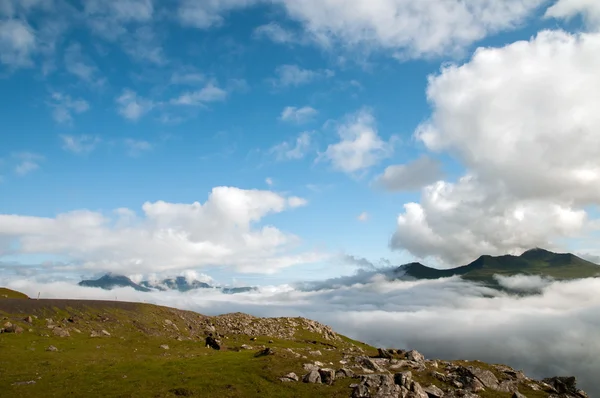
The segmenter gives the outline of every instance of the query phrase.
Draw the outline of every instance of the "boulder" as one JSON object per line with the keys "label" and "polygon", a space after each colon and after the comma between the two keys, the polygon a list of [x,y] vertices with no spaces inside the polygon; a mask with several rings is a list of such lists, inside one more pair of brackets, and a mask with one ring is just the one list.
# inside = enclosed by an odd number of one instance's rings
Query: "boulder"
{"label": "boulder", "polygon": [[70,337],[70,334],[68,330],[63,328],[57,327],[56,327],[52,329],[54,335],[60,337]]}
{"label": "boulder", "polygon": [[429,385],[431,386],[425,387],[424,386],[423,390],[427,395],[430,398],[443,398],[445,393],[438,387],[434,385]]}
{"label": "boulder", "polygon": [[388,350],[380,348],[378,348],[378,358],[380,358],[391,359],[393,354],[391,354]]}
{"label": "boulder", "polygon": [[425,361],[425,357],[422,354],[415,350],[412,350],[406,353],[406,359],[408,359],[408,360],[420,363]]}
{"label": "boulder", "polygon": [[394,379],[395,383],[396,384],[403,387],[409,388],[412,382],[412,374],[409,370],[405,372],[397,373],[394,375]]}
{"label": "boulder", "polygon": [[56,346],[51,345],[46,349],[46,351],[55,352],[59,350],[55,347]]}
{"label": "boulder", "polygon": [[499,382],[495,375],[491,371],[473,367],[469,367],[468,370],[482,383],[484,387],[492,389],[497,390],[499,385]]}
{"label": "boulder", "polygon": [[164,350],[169,350],[170,348],[168,345],[164,344],[159,346],[161,347],[160,348]]}
{"label": "boulder", "polygon": [[101,330],[101,333],[106,336],[111,336],[111,335],[108,331],[104,330]]}
{"label": "boulder", "polygon": [[303,382],[306,383],[320,384],[321,382],[321,378],[320,374],[318,370],[313,370],[303,376]]}
{"label": "boulder", "polygon": [[287,374],[281,378],[280,377],[280,381],[285,382],[295,382],[299,381],[299,377],[294,373],[293,372]]}
{"label": "boulder", "polygon": [[367,398],[371,396],[369,392],[369,390],[365,385],[359,384],[354,387],[351,396],[351,398]]}
{"label": "boulder", "polygon": [[568,394],[573,395],[578,397],[587,398],[587,394],[581,390],[577,388],[576,382],[576,378],[571,376],[572,377],[555,377],[544,379],[543,382],[547,384],[553,388],[557,393],[562,394]]}
{"label": "boulder", "polygon": [[29,316],[25,318],[24,321],[30,324],[34,323],[33,322],[33,318],[30,316]]}
{"label": "boulder", "polygon": [[332,369],[327,368],[323,368],[318,370],[319,373],[321,378],[321,382],[324,384],[328,384],[329,385],[333,384],[333,383],[335,379],[335,371]]}
{"label": "boulder", "polygon": [[371,358],[364,356],[360,356],[356,358],[356,362],[360,365],[366,369],[376,372],[385,372],[385,369],[382,368],[374,362]]}
{"label": "boulder", "polygon": [[338,379],[348,378],[352,378],[355,376],[353,371],[349,369],[345,368],[340,368],[342,369],[337,370],[335,374],[335,378]]}

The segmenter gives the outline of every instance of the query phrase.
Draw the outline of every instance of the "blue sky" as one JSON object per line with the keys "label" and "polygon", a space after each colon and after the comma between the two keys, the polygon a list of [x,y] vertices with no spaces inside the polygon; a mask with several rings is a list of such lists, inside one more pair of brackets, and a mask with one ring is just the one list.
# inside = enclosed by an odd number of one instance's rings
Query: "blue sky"
{"label": "blue sky", "polygon": [[[30,264],[49,260],[72,264],[67,273],[78,277],[106,271],[174,274],[193,268],[227,284],[234,279],[258,283],[313,279],[353,273],[357,265],[342,259],[345,254],[377,262],[382,257],[397,265],[418,258],[440,266],[455,266],[484,254],[514,253],[536,244],[566,249],[588,226],[583,224],[580,210],[593,220],[596,195],[548,193],[524,194],[517,186],[497,194],[490,182],[521,180],[513,174],[503,177],[470,155],[483,148],[449,139],[440,148],[419,136],[420,127],[431,121],[438,142],[450,137],[460,115],[482,138],[486,130],[481,118],[448,106],[446,99],[470,94],[464,84],[450,94],[444,81],[460,77],[439,71],[442,65],[454,64],[467,74],[476,47],[498,48],[500,61],[512,66],[507,48],[519,40],[532,47],[545,40],[536,35],[545,29],[575,37],[592,26],[595,8],[576,9],[573,2],[534,1],[505,10],[499,1],[485,1],[482,10],[468,9],[447,15],[428,8],[410,10],[405,1],[381,1],[379,9],[365,1],[352,1],[344,11],[334,1],[306,2],[217,1],[203,4],[183,1],[133,0],[118,2],[38,0],[27,6],[18,1],[1,0],[0,5],[0,118],[0,261]],[[141,207],[146,203],[189,204],[206,202],[215,186],[274,193],[279,198],[303,198],[302,204],[274,204],[255,218],[248,216],[265,198],[235,199],[250,222],[241,227],[233,221],[215,218],[218,226],[233,224],[224,234],[259,233],[267,225],[290,237],[264,250],[223,241],[215,242],[233,253],[214,261],[183,260],[167,270],[139,254],[121,252],[121,243],[104,243],[113,229],[191,234],[204,227],[202,238],[187,237],[189,243],[212,242],[207,217],[185,227],[185,213],[150,223]],[[462,224],[458,216],[426,208],[425,204],[440,196],[422,191],[438,182],[457,188],[460,177],[477,174],[476,188],[506,199],[495,203],[483,199],[480,223],[491,217],[495,222],[484,228]],[[63,238],[73,243],[44,244],[46,234],[61,234],[60,214],[83,210],[106,217],[108,231],[95,231],[99,224],[73,220]],[[431,221],[426,226],[437,235],[429,240],[408,236],[421,225],[398,224],[397,216],[410,214],[402,207],[409,202],[420,203]],[[497,242],[486,234],[499,223],[524,231],[519,241],[510,232]],[[544,234],[539,231],[538,213],[547,206],[558,211]],[[118,223],[115,208],[132,210],[139,218],[126,226]],[[453,236],[461,225],[474,233],[457,242],[440,244],[439,239]],[[520,209],[533,215],[501,222],[494,217],[500,207],[503,217]],[[387,186],[380,181],[388,167],[405,165],[407,173],[389,175]],[[41,234],[37,222],[46,219],[57,223]],[[419,21],[400,30],[393,27],[414,19]],[[390,21],[386,7],[397,11],[397,20]],[[537,66],[535,54],[520,64]],[[520,116],[498,111],[498,120]],[[290,253],[301,254],[292,262],[281,260]],[[503,170],[501,158],[489,164]],[[544,140],[542,125],[534,138]],[[549,45],[560,46],[561,40],[548,39]],[[75,240],[92,230],[84,243]],[[412,163],[424,157],[421,170]],[[497,137],[485,137],[492,148]],[[566,166],[580,170],[576,160]],[[428,76],[440,83],[438,92]],[[487,12],[498,12],[491,23]],[[482,94],[475,103],[482,104],[487,97]],[[583,104],[594,105],[586,98],[578,98]],[[589,253],[591,245],[576,248]],[[441,37],[436,27],[448,30]]]}

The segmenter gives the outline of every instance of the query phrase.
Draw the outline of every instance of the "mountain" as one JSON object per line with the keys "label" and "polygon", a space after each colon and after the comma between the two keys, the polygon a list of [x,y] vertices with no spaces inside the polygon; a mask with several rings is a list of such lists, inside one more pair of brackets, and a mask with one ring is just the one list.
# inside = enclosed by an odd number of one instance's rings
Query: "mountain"
{"label": "mountain", "polygon": [[569,253],[554,253],[544,249],[536,248],[525,252],[519,256],[508,255],[498,256],[484,255],[467,265],[443,270],[428,267],[420,263],[413,263],[402,265],[394,271],[397,276],[403,275],[419,279],[437,279],[460,275],[463,279],[493,285],[498,285],[493,275],[512,276],[520,274],[550,277],[559,280],[567,280],[600,276],[600,266]]}
{"label": "mountain", "polygon": [[137,284],[127,277],[122,275],[107,274],[96,280],[84,280],[78,283],[80,286],[101,288],[107,290],[111,290],[120,287],[131,287],[138,291],[146,292],[157,291],[175,291],[185,292],[198,289],[216,289],[225,294],[235,294],[256,291],[257,287],[216,287],[200,281],[194,280],[190,282],[185,277],[168,278],[158,282],[143,281]]}
{"label": "mountain", "polygon": [[[376,348],[336,333],[330,327],[305,318],[261,318],[241,313],[207,316],[193,312],[148,304],[114,301],[46,299],[30,300],[0,297],[0,314],[3,319],[0,325],[0,383],[4,396],[37,397],[147,397],[175,397],[179,396],[249,398],[254,397],[471,397],[589,398],[588,394],[578,388],[575,377],[553,377],[542,380],[527,378],[523,372],[504,365],[491,364],[475,360],[447,360],[427,359],[419,352],[405,348]],[[205,340],[210,332],[219,340],[220,351],[206,347]]]}
{"label": "mountain", "polygon": [[212,288],[212,286],[206,283],[195,280],[190,282],[184,277],[179,276],[175,278],[168,278],[156,283],[152,283],[148,281],[142,281],[139,285],[152,289],[156,289],[162,291],[172,290],[176,290],[184,292],[196,289],[207,288]]}
{"label": "mountain", "polygon": [[107,274],[96,280],[83,280],[77,284],[80,286],[101,288],[106,290],[110,290],[114,288],[121,287],[131,287],[137,291],[146,292],[152,291],[148,288],[135,283],[125,276],[121,275]]}

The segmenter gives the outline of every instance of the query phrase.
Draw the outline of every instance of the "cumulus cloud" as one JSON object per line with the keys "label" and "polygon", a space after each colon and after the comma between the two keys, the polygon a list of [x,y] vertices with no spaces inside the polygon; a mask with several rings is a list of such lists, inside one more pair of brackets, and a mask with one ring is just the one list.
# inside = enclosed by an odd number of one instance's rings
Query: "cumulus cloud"
{"label": "cumulus cloud", "polygon": [[90,84],[102,84],[103,80],[99,78],[99,71],[95,64],[88,57],[84,55],[80,43],[73,43],[67,47],[64,53],[64,61],[66,70],[73,75]]}
{"label": "cumulus cloud", "polygon": [[305,106],[300,108],[289,106],[285,107],[280,116],[280,120],[289,122],[293,122],[299,124],[305,123],[311,120],[318,114],[317,110],[309,106]]}
{"label": "cumulus cloud", "polygon": [[600,29],[600,3],[595,0],[558,0],[554,5],[547,9],[545,16],[547,18],[571,19],[577,15],[582,14],[587,26],[595,30]]}
{"label": "cumulus cloud", "polygon": [[63,149],[72,152],[76,154],[83,154],[88,153],[93,151],[102,140],[97,136],[91,135],[81,135],[77,136],[71,135],[61,135],[60,137],[63,143]]}
{"label": "cumulus cloud", "polygon": [[359,221],[364,222],[368,221],[369,217],[369,214],[366,212],[362,212],[357,218]]}
{"label": "cumulus cloud", "polygon": [[320,154],[319,159],[324,159],[330,162],[335,169],[350,174],[364,170],[376,165],[384,159],[392,155],[393,151],[393,141],[387,142],[381,139],[376,128],[376,121],[370,110],[364,108],[357,112],[347,116],[345,122],[338,126],[337,132],[340,138],[339,142],[329,145],[324,153]]}
{"label": "cumulus cloud", "polygon": [[406,164],[389,166],[385,170],[383,174],[378,177],[375,181],[376,185],[380,186],[389,191],[403,191],[418,190],[431,183],[436,181],[442,177],[442,173],[440,163],[426,156],[422,157],[410,163]]}
{"label": "cumulus cloud", "polygon": [[297,65],[285,64],[277,67],[275,71],[276,75],[276,78],[270,79],[271,84],[277,87],[282,87],[299,86],[307,84],[317,80],[325,79],[333,77],[335,74],[332,70],[326,69],[310,70],[312,69],[305,69]]}
{"label": "cumulus cloud", "polygon": [[284,28],[280,24],[273,22],[259,26],[254,31],[254,36],[258,38],[265,38],[269,39],[274,42],[280,44],[286,44],[305,43],[306,41],[299,35]]}
{"label": "cumulus cloud", "polygon": [[585,206],[600,203],[600,167],[597,156],[600,151],[600,141],[597,133],[600,128],[600,98],[591,92],[590,87],[600,87],[600,34],[571,34],[560,31],[543,31],[529,41],[516,42],[501,48],[480,48],[465,65],[445,65],[439,74],[430,77],[427,94],[434,111],[430,120],[417,129],[415,136],[431,151],[446,151],[462,162],[468,169],[467,174],[454,183],[440,181],[423,189],[420,203],[408,203],[398,218],[398,228],[391,242],[393,248],[407,250],[419,257],[432,256],[454,265],[469,261],[482,253],[495,254],[513,253],[532,247],[555,247],[559,238],[574,237],[592,227]]}
{"label": "cumulus cloud", "polygon": [[313,262],[322,259],[322,254],[301,250],[299,238],[292,234],[283,232],[273,226],[262,223],[267,215],[307,205],[303,198],[283,196],[270,191],[246,190],[230,187],[218,187],[213,189],[205,203],[180,204],[163,202],[145,203],[142,208],[143,216],[137,218],[131,210],[123,209],[110,215],[84,210],[79,210],[60,214],[53,218],[33,217],[21,215],[0,215],[0,237],[13,243],[15,255],[26,254],[60,255],[88,270],[109,271],[129,270],[133,273],[156,272],[187,269],[205,266],[226,266],[242,272],[270,273],[294,265]]}
{"label": "cumulus cloud", "polygon": [[311,136],[309,132],[303,132],[293,141],[287,142],[283,142],[274,146],[270,149],[270,153],[275,154],[277,160],[298,160],[304,158],[307,154],[311,147]]}
{"label": "cumulus cloud", "polygon": [[0,284],[26,293],[34,297],[40,292],[42,298],[60,297],[110,299],[144,302],[173,306],[211,315],[241,311],[258,316],[303,316],[332,326],[337,332],[379,347],[418,349],[429,358],[481,360],[492,363],[503,363],[525,371],[527,375],[538,379],[559,375],[576,375],[580,386],[592,396],[600,394],[597,382],[597,359],[600,354],[600,343],[596,337],[600,323],[597,314],[600,309],[600,279],[588,279],[569,282],[553,282],[542,287],[539,294],[522,297],[513,296],[452,278],[433,281],[389,281],[387,274],[362,270],[351,276],[311,284],[264,286],[256,292],[230,296],[206,289],[185,293],[140,293],[128,288],[110,291],[76,286],[71,283],[60,282],[43,284],[35,282],[35,278],[9,278],[6,273],[0,274]]}
{"label": "cumulus cloud", "polygon": [[53,118],[59,123],[72,123],[73,119],[72,113],[76,113],[79,114],[87,111],[90,107],[88,102],[82,99],[73,99],[68,95],[57,92],[52,93],[50,105],[53,109]]}
{"label": "cumulus cloud", "polygon": [[[371,0],[349,0],[341,4],[339,0],[277,0],[269,2],[258,0],[230,0],[214,2],[197,2],[186,0],[181,3],[179,14],[181,24],[205,29],[223,24],[224,16],[230,11],[259,4],[269,3],[282,7],[287,16],[301,25],[304,33],[299,41],[310,41],[329,49],[361,48],[367,51],[382,50],[401,58],[410,57],[414,58],[435,56],[459,52],[475,42],[497,32],[514,29],[535,12],[547,0],[507,0],[503,1],[485,0],[474,3],[457,0],[417,2],[409,0],[382,0],[375,3]],[[259,27],[258,33],[280,43],[290,43],[294,38],[278,24],[270,24]]]}
{"label": "cumulus cloud", "polygon": [[124,89],[121,95],[116,100],[119,107],[118,112],[127,119],[134,121],[139,119],[157,105],[151,100],[138,96],[137,93],[129,89]]}

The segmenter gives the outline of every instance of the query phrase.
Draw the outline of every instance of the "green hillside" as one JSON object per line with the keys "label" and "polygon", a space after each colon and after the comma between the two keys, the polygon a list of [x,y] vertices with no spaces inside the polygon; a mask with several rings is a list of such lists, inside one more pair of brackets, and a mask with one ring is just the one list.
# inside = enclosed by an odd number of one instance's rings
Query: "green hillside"
{"label": "green hillside", "polygon": [[28,296],[20,292],[16,291],[6,288],[0,287],[0,298],[11,298],[26,299],[30,298]]}
{"label": "green hillside", "polygon": [[[446,361],[425,359],[419,352],[396,349],[379,350],[335,333],[329,327],[304,318],[259,318],[239,313],[210,317],[187,311],[147,304],[110,301],[72,300],[26,300],[0,297],[0,395],[21,397],[170,397],[185,396],[208,397],[285,397],[456,396],[457,385],[466,385],[481,377],[486,389],[468,396],[488,398],[511,398],[516,390],[530,398],[547,398],[565,383],[559,378],[548,379],[543,383],[522,377],[522,373],[503,365],[492,365],[477,361]],[[210,333],[217,335],[221,343],[221,350],[206,348],[205,337]],[[569,382],[569,393],[560,397],[588,397],[579,393],[574,383]],[[286,378],[293,371],[295,381]]]}
{"label": "green hillside", "polygon": [[535,275],[549,277],[559,280],[565,280],[595,277],[600,276],[600,266],[569,253],[560,254],[541,249],[532,249],[519,256],[506,255],[497,257],[486,255],[480,257],[468,265],[450,269],[441,270],[425,266],[419,263],[412,263],[399,267],[397,272],[405,272],[409,276],[419,279],[436,279],[460,275],[463,279],[495,285],[494,275],[511,276],[520,274],[527,275]]}

